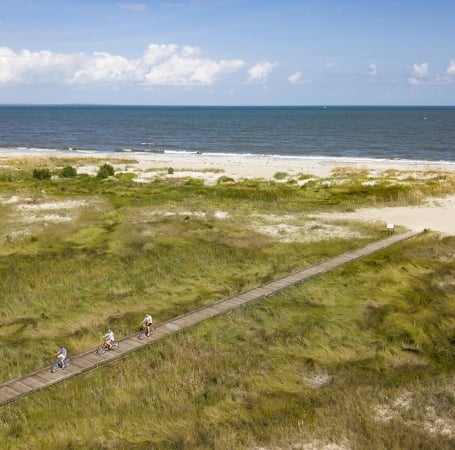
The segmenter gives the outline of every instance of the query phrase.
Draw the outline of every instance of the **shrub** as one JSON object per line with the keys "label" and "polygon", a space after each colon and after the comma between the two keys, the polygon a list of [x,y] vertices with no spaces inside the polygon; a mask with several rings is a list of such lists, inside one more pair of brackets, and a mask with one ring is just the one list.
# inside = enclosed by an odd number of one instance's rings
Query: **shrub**
{"label": "shrub", "polygon": [[277,172],[274,174],[274,178],[278,180],[282,180],[286,178],[289,175],[285,172]]}
{"label": "shrub", "polygon": [[174,174],[174,169],[171,167],[169,167],[167,173],[171,175]]}
{"label": "shrub", "polygon": [[218,184],[229,183],[233,183],[236,181],[232,178],[227,176],[222,176],[218,178],[217,183]]}
{"label": "shrub", "polygon": [[97,175],[98,178],[104,179],[114,175],[114,169],[112,165],[106,163],[99,167],[99,169]]}
{"label": "shrub", "polygon": [[195,178],[190,178],[186,179],[184,184],[187,186],[203,186],[204,184],[204,180]]}
{"label": "shrub", "polygon": [[45,168],[36,168],[34,169],[33,170],[33,178],[40,180],[47,180],[51,178],[51,173],[49,169]]}
{"label": "shrub", "polygon": [[77,169],[71,166],[65,166],[62,170],[60,174],[60,177],[65,178],[73,178],[77,176]]}

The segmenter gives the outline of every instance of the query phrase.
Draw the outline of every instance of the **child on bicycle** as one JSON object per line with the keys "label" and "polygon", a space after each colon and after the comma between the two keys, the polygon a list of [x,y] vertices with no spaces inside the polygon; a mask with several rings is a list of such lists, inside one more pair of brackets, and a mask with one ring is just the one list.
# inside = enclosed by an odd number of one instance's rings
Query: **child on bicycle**
{"label": "child on bicycle", "polygon": [[146,333],[147,338],[150,334],[152,330],[153,322],[152,317],[150,313],[146,313],[145,317],[142,322],[142,327]]}
{"label": "child on bicycle", "polygon": [[59,367],[64,368],[64,362],[67,357],[67,352],[66,348],[62,347],[63,348],[60,348],[56,354],[56,359],[59,366]]}
{"label": "child on bicycle", "polygon": [[115,340],[113,331],[109,328],[106,334],[103,336],[104,340],[104,344],[108,350],[112,349],[113,343],[114,339]]}

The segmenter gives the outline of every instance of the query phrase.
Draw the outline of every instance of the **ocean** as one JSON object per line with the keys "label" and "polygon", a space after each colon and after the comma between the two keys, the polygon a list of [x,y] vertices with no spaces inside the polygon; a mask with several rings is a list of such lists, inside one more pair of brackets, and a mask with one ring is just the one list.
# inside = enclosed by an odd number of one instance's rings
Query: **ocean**
{"label": "ocean", "polygon": [[0,106],[0,151],[48,152],[53,151],[91,152],[162,153],[197,153],[225,155],[274,155],[280,157],[328,157],[421,160],[428,161],[455,161],[455,107],[345,107],[341,106],[297,107],[209,107],[169,106],[95,106],[70,105],[66,106]]}

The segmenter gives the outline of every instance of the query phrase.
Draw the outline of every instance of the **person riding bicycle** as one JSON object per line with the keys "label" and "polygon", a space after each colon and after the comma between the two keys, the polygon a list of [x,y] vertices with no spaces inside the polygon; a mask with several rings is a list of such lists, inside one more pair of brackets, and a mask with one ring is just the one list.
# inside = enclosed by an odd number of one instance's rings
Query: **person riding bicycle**
{"label": "person riding bicycle", "polygon": [[153,322],[152,317],[150,313],[147,313],[144,318],[142,322],[142,328],[145,330],[147,338],[149,336],[152,330]]}
{"label": "person riding bicycle", "polygon": [[67,356],[67,352],[66,348],[62,347],[63,348],[60,348],[56,354],[56,359],[58,363],[58,365],[62,368],[64,368],[64,361],[66,360]]}
{"label": "person riding bicycle", "polygon": [[111,349],[113,345],[113,341],[115,340],[113,331],[109,328],[106,334],[103,336],[104,340],[104,344],[109,350]]}

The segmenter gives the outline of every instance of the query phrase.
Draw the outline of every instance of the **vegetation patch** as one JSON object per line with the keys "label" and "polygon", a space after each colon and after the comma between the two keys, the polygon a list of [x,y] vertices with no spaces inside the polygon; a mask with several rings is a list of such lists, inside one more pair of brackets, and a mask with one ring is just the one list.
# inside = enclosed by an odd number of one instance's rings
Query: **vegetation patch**
{"label": "vegetation patch", "polygon": [[[295,286],[279,294],[212,319],[147,346],[118,361],[0,408],[0,440],[5,448],[177,448],[191,449],[316,448],[453,448],[455,407],[455,282],[455,239],[427,233]],[[385,236],[382,227],[312,217],[318,213],[364,206],[412,203],[421,196],[455,192],[453,178],[434,174],[426,180],[398,180],[382,175],[366,183],[369,174],[338,171],[340,184],[313,178],[302,185],[263,180],[230,181],[208,186],[194,178],[167,177],[140,184],[118,172],[105,179],[84,173],[70,178],[33,179],[34,163],[0,169],[0,222],[0,383],[49,365],[58,346],[66,345],[71,355],[96,348],[109,325],[119,338],[134,333],[147,310],[152,312],[156,325],[183,313],[356,248]],[[69,218],[65,223],[30,219],[51,214]],[[79,164],[54,161],[49,170],[59,170],[69,163],[79,171]],[[305,234],[319,237],[305,241]]]}

